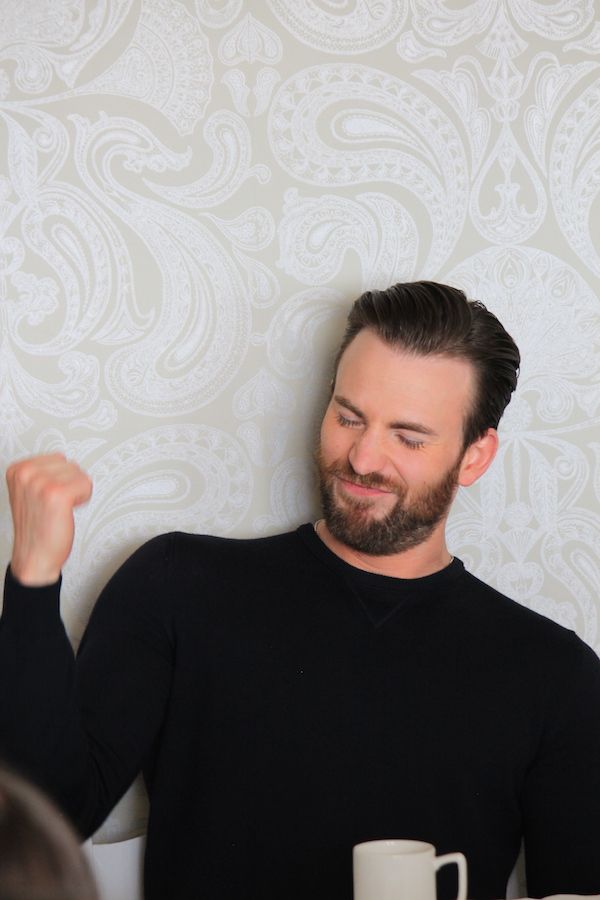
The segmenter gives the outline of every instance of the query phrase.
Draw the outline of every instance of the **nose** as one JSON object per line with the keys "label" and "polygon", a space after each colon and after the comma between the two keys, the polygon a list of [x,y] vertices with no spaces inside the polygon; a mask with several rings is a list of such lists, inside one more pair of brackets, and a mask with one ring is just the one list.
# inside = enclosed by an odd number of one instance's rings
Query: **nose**
{"label": "nose", "polygon": [[366,475],[381,471],[385,463],[385,454],[381,445],[381,441],[376,434],[368,429],[364,429],[360,434],[357,434],[348,455],[348,459],[355,473],[361,475]]}

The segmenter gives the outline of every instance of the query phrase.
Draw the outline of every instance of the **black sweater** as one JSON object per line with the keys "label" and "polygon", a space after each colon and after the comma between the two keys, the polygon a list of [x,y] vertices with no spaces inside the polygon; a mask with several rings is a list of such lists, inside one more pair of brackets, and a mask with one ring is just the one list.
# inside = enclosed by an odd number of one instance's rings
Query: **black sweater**
{"label": "black sweater", "polygon": [[[258,540],[234,540],[178,534],[160,536],[137,551],[111,580],[99,598],[75,663],[59,617],[58,588],[26,589],[8,575],[0,634],[0,714],[3,754],[52,792],[86,836],[97,828],[141,768],[151,797],[144,885],[147,900],[351,900],[351,846],[358,841],[384,837],[430,840],[440,853],[461,850],[468,857],[470,899],[501,898],[524,835],[530,895],[600,892],[600,664],[595,654],[571,632],[516,604],[468,574],[458,559],[438,574],[405,581],[359,572],[332,555],[307,524],[294,533]],[[455,896],[449,866],[438,896]]]}

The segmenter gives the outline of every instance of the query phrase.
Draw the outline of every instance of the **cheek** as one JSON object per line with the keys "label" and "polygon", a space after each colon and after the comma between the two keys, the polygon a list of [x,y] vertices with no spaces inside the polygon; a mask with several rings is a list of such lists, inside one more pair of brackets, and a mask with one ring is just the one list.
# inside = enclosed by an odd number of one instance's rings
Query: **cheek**
{"label": "cheek", "polygon": [[328,416],[325,416],[321,427],[320,436],[320,442],[321,454],[324,459],[329,462],[338,458],[346,453],[348,443],[347,432],[339,427],[338,423]]}
{"label": "cheek", "polygon": [[398,473],[407,484],[417,490],[427,486],[430,482],[436,478],[436,474],[435,467],[431,466],[430,462],[423,457],[423,452],[419,450],[414,450],[404,449],[402,453],[397,456],[395,462],[395,468]]}
{"label": "cheek", "polygon": [[443,458],[423,460],[418,466],[416,464],[413,470],[413,482],[416,487],[421,490],[426,490],[436,486],[441,483],[446,476],[452,464],[452,459]]}

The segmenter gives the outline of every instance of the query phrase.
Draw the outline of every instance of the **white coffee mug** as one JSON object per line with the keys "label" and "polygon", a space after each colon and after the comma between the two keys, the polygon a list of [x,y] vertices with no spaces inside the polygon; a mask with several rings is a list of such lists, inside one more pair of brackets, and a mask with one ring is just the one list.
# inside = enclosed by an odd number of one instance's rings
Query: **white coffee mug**
{"label": "white coffee mug", "polygon": [[449,863],[455,863],[458,867],[458,891],[457,900],[467,900],[467,872],[466,859],[462,853],[451,853],[436,857],[434,845],[416,840],[389,840],[370,841],[356,845],[353,850],[354,900],[436,900],[436,883],[435,874],[440,867]]}

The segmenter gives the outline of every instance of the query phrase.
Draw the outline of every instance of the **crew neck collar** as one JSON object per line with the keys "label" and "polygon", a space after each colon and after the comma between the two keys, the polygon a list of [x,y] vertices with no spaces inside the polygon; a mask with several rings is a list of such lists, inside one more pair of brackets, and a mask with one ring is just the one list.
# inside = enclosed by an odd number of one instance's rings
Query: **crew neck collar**
{"label": "crew neck collar", "polygon": [[446,566],[438,571],[427,575],[414,578],[403,578],[371,572],[352,565],[344,560],[329,549],[316,533],[312,523],[307,523],[300,526],[297,530],[299,536],[313,554],[319,558],[330,567],[360,583],[374,587],[379,586],[383,589],[389,589],[393,587],[409,589],[416,588],[421,592],[428,589],[437,590],[444,584],[454,580],[464,572],[464,566],[461,560],[456,557]]}

